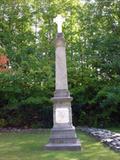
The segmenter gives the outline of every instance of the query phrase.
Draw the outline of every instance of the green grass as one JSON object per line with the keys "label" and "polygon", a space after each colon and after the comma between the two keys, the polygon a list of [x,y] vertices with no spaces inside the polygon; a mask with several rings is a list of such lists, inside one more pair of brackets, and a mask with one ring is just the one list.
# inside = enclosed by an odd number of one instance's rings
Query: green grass
{"label": "green grass", "polygon": [[83,133],[78,131],[77,134],[79,139],[80,137],[82,145],[82,150],[80,151],[48,151],[44,150],[44,145],[47,144],[49,137],[50,133],[48,132],[34,133],[0,133],[0,160],[120,160],[120,154],[115,152],[104,146],[99,142]]}

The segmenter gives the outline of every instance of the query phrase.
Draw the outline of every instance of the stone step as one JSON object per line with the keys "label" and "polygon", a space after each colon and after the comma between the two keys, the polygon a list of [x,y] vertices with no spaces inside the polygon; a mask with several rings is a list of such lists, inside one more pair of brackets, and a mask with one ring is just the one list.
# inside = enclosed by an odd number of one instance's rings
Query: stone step
{"label": "stone step", "polygon": [[79,140],[77,143],[73,144],[74,143],[64,144],[49,144],[45,146],[45,149],[48,150],[80,150],[81,148],[81,144],[80,146]]}
{"label": "stone step", "polygon": [[77,139],[75,138],[61,138],[63,137],[59,138],[55,137],[57,138],[50,138],[50,143],[57,144],[64,144],[73,143],[73,144],[77,142]]}

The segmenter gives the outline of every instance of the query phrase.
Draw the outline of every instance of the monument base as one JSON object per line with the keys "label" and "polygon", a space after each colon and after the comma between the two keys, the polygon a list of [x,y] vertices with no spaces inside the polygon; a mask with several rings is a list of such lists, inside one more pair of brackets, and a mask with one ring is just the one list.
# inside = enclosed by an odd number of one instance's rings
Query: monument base
{"label": "monument base", "polygon": [[52,100],[54,104],[53,110],[53,114],[54,124],[52,129],[51,130],[51,135],[49,141],[49,142],[45,147],[45,149],[50,150],[79,150],[81,149],[81,145],[79,140],[78,140],[76,135],[75,128],[72,124],[72,113],[71,106],[72,96],[71,98],[68,90],[56,90],[53,98],[52,99]]}
{"label": "monument base", "polygon": [[70,144],[47,144],[45,147],[46,150],[69,150],[67,151],[72,150],[70,151],[80,150],[81,148],[81,146],[79,142],[75,144],[71,143],[72,144],[68,143]]}
{"label": "monument base", "polygon": [[74,127],[66,128],[62,127],[64,128],[60,127],[61,128],[54,127],[51,131],[51,136],[49,140],[49,142],[45,147],[45,149],[50,150],[79,150],[81,149],[81,145],[79,140],[78,140],[76,136],[75,129]]}

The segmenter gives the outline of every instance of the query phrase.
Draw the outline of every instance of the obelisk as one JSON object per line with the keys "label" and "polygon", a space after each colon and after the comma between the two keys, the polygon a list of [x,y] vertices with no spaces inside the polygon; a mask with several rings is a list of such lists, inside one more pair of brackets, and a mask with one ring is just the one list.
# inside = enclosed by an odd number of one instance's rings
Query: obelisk
{"label": "obelisk", "polygon": [[56,48],[56,62],[55,60],[56,68],[56,72],[55,83],[56,81],[55,87],[55,91],[53,99],[52,97],[53,104],[54,102],[53,113],[53,123],[54,121],[53,127],[51,130],[51,135],[49,141],[49,143],[44,147],[48,150],[80,150],[81,146],[81,145],[79,141],[76,136],[75,128],[72,123],[72,114],[71,105],[72,97],[70,97],[70,94],[68,88],[67,73],[66,58],[65,43],[64,36],[62,32],[62,23],[66,20],[60,15],[58,15],[54,20],[54,22],[56,22],[58,26],[58,32],[56,38],[55,44]]}

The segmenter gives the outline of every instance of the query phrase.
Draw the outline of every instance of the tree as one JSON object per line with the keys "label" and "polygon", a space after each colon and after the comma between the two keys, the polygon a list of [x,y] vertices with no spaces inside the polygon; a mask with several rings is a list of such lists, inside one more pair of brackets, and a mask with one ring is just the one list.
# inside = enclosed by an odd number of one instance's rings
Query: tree
{"label": "tree", "polygon": [[[52,97],[54,90],[54,68],[55,50],[54,43],[56,32],[56,28],[53,19],[59,13],[66,17],[66,20],[64,24],[63,30],[66,41],[69,88],[74,98],[73,103],[73,107],[78,106],[77,116],[73,109],[74,117],[76,116],[75,125],[83,124],[92,125],[100,125],[101,121],[105,121],[106,125],[112,122],[113,116],[119,117],[119,107],[120,102],[119,97],[120,75],[120,65],[118,60],[120,56],[119,52],[120,48],[120,28],[119,1],[110,0],[109,2],[96,0],[95,2],[87,1],[83,4],[78,0],[58,0],[40,0],[29,0],[29,2],[24,0],[14,1],[10,1],[2,0],[0,9],[1,17],[0,28],[1,26],[0,41],[0,46],[9,57],[12,69],[6,73],[0,73],[0,82],[1,106],[0,113],[1,119],[5,119],[6,115],[8,115],[8,110],[12,110],[11,113],[16,113],[14,125],[26,125],[31,126],[32,122],[26,119],[26,124],[23,124],[22,118],[17,119],[17,117],[24,117],[23,114],[32,116],[27,119],[34,117],[37,111],[43,107],[47,107],[52,106],[50,99]],[[9,117],[6,124],[12,125],[13,122],[9,123],[10,119]],[[83,120],[78,120],[80,115],[83,117]],[[24,112],[26,107],[28,113]],[[116,118],[116,124],[119,119],[120,118]],[[37,122],[34,120],[33,125]],[[41,116],[41,111],[40,114],[36,116]],[[37,109],[33,110],[35,106]],[[108,117],[109,121],[105,118]],[[5,111],[3,116],[3,110]],[[85,120],[84,117],[88,117]]]}

